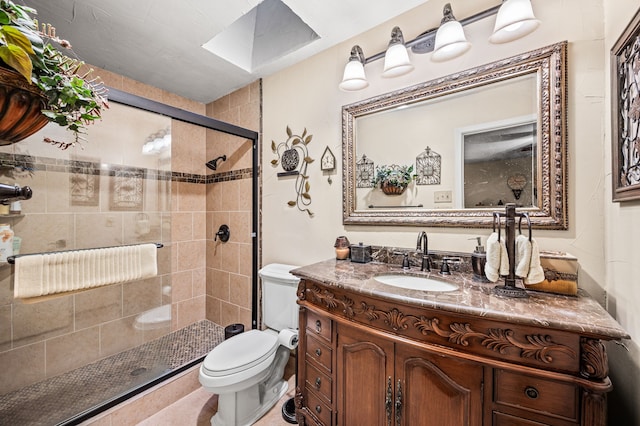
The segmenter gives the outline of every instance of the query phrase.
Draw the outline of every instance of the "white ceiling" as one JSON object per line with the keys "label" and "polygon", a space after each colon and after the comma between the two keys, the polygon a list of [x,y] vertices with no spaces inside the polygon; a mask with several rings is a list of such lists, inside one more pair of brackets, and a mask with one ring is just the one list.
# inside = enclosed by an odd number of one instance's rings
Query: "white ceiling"
{"label": "white ceiling", "polygon": [[[49,23],[57,28],[57,36],[70,41],[77,56],[87,63],[206,104],[257,79],[274,73],[370,29],[429,0],[280,0],[320,37],[307,44],[256,67],[246,70],[206,50],[202,46],[259,4],[260,0],[24,0],[27,5],[36,9],[40,22]],[[345,63],[349,55],[345,51]]]}

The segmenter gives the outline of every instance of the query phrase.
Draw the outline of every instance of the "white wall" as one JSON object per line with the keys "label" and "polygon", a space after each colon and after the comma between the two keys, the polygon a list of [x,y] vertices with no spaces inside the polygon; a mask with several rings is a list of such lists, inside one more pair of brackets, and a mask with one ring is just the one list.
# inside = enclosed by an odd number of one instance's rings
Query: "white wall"
{"label": "white wall", "polygon": [[[337,88],[352,44],[360,44],[367,56],[385,49],[391,28],[396,24],[402,28],[407,41],[423,31],[438,25],[445,0],[432,0],[424,5],[385,24],[264,80],[263,213],[263,262],[284,261],[295,264],[305,264],[332,257],[335,236],[346,234],[351,241],[413,248],[419,229],[415,227],[343,226],[342,221],[341,163],[330,186],[317,161],[309,169],[312,218],[288,206],[287,201],[295,198],[294,180],[275,176],[281,169],[269,163],[275,156],[270,149],[270,141],[283,142],[287,124],[296,133],[306,128],[314,137],[309,147],[311,156],[318,160],[327,145],[341,159],[341,106],[441,76],[565,40],[569,41],[568,57],[569,89],[568,109],[569,157],[569,211],[570,229],[566,231],[537,231],[536,236],[541,248],[567,251],[578,257],[583,269],[580,278],[584,286],[604,287],[605,279],[603,237],[603,198],[605,165],[602,160],[604,126],[603,39],[602,4],[600,0],[534,1],[534,8],[542,24],[536,32],[520,40],[504,45],[493,45],[486,41],[492,30],[494,17],[466,26],[467,35],[474,45],[466,55],[448,62],[433,63],[429,55],[412,55],[416,68],[412,73],[395,79],[381,79],[382,60],[366,66],[371,85],[361,92],[345,93]],[[476,235],[488,236],[489,230],[429,228],[431,249],[473,251],[474,243],[468,239]],[[496,0],[483,0],[452,5],[456,16],[463,18],[495,5]]]}
{"label": "white wall", "polygon": [[[381,79],[382,60],[368,64],[366,69],[371,85],[363,91],[346,94],[337,88],[352,44],[360,44],[367,57],[384,50],[392,27],[399,24],[407,41],[426,30],[438,26],[446,0],[431,0],[425,4],[376,28],[265,79],[263,89],[264,124],[262,225],[263,237],[263,263],[280,262],[302,265],[329,258],[334,255],[333,243],[338,235],[346,235],[352,243],[363,242],[370,244],[414,247],[419,227],[347,226],[342,225],[342,191],[340,162],[331,185],[320,170],[318,160],[327,145],[341,159],[341,107],[360,100],[565,40],[569,41],[568,54],[568,131],[569,229],[565,231],[536,231],[534,235],[542,249],[566,251],[576,256],[581,264],[579,283],[603,304],[608,291],[610,311],[635,339],[640,339],[640,315],[634,312],[634,307],[640,306],[640,267],[635,241],[640,240],[640,227],[633,222],[640,212],[640,203],[620,205],[611,203],[608,50],[640,4],[635,0],[532,0],[536,15],[542,22],[537,31],[523,39],[504,45],[493,45],[486,41],[492,30],[494,17],[469,25],[464,29],[473,46],[464,56],[445,63],[433,63],[429,55],[412,55],[416,68],[412,73],[395,79]],[[314,137],[308,149],[317,162],[309,168],[312,217],[288,206],[286,202],[295,198],[294,180],[275,177],[280,168],[271,167],[270,161],[275,158],[270,149],[270,140],[285,141],[287,124],[297,133],[306,128]],[[430,249],[472,251],[475,243],[468,240],[477,235],[488,236],[489,230],[428,228]],[[497,4],[497,0],[459,1],[452,2],[455,16],[463,18]],[[633,342],[626,342],[632,351],[623,357],[632,366],[640,365],[637,348]],[[636,383],[630,391],[637,399],[638,392]]]}
{"label": "white wall", "polygon": [[617,345],[610,345],[609,352],[610,363],[614,366],[611,370],[612,379],[615,384],[610,416],[620,412],[628,413],[626,418],[618,420],[633,422],[628,424],[640,424],[640,349],[638,345],[640,338],[640,315],[637,310],[640,305],[640,269],[638,242],[640,238],[640,227],[637,222],[640,217],[640,202],[612,203],[611,133],[610,108],[612,94],[610,88],[611,75],[609,67],[609,52],[636,12],[640,10],[640,2],[636,0],[604,0],[604,14],[605,18],[603,59],[607,65],[605,69],[603,81],[605,92],[605,125],[603,154],[606,173],[604,180],[604,193],[605,267],[606,271],[605,286],[608,292],[607,309],[631,335],[633,341],[625,342],[627,350]]}

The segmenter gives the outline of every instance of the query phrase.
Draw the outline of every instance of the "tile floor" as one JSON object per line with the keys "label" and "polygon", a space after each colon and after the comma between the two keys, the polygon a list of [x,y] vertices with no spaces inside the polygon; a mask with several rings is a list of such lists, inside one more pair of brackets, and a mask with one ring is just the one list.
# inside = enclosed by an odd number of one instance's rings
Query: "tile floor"
{"label": "tile floor", "polygon": [[[137,424],[137,426],[210,426],[210,419],[217,410],[217,396],[209,393],[200,388],[191,393],[172,404],[166,407],[152,416]],[[289,388],[287,392],[275,406],[264,416],[253,425],[257,426],[285,426],[290,425],[282,417],[281,411],[283,403],[295,395],[295,376],[291,374],[288,380]]]}

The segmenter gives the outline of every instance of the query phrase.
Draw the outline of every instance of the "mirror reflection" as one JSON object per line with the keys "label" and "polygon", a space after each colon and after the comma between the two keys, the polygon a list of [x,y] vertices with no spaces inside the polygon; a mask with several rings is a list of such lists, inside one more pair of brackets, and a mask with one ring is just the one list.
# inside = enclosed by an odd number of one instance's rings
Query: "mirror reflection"
{"label": "mirror reflection", "polygon": [[[566,41],[544,48],[343,107],[343,208],[345,224],[424,224],[438,226],[491,227],[491,213],[504,204],[513,203],[529,212],[534,228],[566,229],[566,190],[565,83],[566,79],[565,60]],[[414,177],[404,190],[388,191],[381,185],[380,172],[392,168],[411,169]]]}

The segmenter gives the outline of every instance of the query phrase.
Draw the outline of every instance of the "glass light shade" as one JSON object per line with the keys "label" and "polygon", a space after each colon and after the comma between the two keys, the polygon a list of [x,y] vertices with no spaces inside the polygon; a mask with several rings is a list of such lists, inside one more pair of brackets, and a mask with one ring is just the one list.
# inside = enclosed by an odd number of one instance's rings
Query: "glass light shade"
{"label": "glass light shade", "polygon": [[344,70],[343,79],[339,86],[340,89],[346,91],[355,91],[363,89],[369,86],[365,73],[363,64],[357,60],[350,60],[346,65]]}
{"label": "glass light shade", "polygon": [[414,67],[410,61],[407,50],[404,44],[399,43],[390,45],[387,50],[385,55],[384,66],[382,77],[388,78],[389,77],[397,77],[408,73],[414,69]]}
{"label": "glass light shade", "polygon": [[470,49],[471,45],[466,39],[462,25],[457,21],[453,20],[441,24],[436,34],[434,47],[434,51],[431,58],[433,61],[438,62],[452,59],[461,55]]}
{"label": "glass light shade", "polygon": [[497,14],[493,35],[488,39],[493,43],[506,43],[520,38],[534,31],[539,26],[540,21],[535,18],[530,0],[507,0],[501,6]]}

